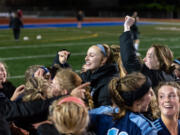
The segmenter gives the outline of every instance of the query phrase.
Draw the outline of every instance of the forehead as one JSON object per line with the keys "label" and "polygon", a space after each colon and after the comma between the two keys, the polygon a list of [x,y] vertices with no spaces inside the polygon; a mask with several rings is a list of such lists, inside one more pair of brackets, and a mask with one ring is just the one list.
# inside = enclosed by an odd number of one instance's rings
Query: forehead
{"label": "forehead", "polygon": [[88,53],[101,53],[101,51],[99,47],[96,46],[92,46],[88,49]]}
{"label": "forehead", "polygon": [[0,63],[0,68],[4,68],[5,70],[5,68],[4,64]]}
{"label": "forehead", "polygon": [[154,47],[152,47],[148,49],[147,53],[150,54],[154,54],[155,52]]}
{"label": "forehead", "polygon": [[161,87],[160,88],[158,92],[159,93],[167,94],[172,93],[176,93],[177,94],[178,89],[172,86],[168,85],[165,85]]}

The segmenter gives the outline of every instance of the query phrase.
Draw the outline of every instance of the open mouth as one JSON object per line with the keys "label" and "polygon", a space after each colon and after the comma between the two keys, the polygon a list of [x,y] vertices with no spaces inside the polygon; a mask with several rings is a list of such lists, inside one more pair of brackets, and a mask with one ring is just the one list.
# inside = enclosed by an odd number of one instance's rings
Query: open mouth
{"label": "open mouth", "polygon": [[88,62],[86,62],[86,66],[90,66],[91,64]]}
{"label": "open mouth", "polygon": [[172,109],[174,107],[171,105],[162,106],[166,109]]}

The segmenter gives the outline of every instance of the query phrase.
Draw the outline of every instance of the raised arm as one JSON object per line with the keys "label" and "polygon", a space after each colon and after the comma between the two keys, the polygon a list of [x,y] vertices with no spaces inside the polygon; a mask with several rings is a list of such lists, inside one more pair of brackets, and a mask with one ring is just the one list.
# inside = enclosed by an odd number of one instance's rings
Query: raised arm
{"label": "raised arm", "polygon": [[123,64],[123,65],[125,68],[128,74],[129,73],[130,73],[134,71],[140,71],[142,66],[138,58],[137,58],[135,49],[133,44],[133,40],[131,36],[130,27],[134,22],[134,18],[127,16],[125,17],[124,30],[124,31],[122,35],[120,37],[120,51]]}

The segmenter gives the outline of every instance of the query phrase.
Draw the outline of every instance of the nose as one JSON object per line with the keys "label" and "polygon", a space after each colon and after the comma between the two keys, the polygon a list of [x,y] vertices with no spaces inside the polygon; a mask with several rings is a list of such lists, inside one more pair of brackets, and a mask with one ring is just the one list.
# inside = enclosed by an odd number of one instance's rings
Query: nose
{"label": "nose", "polygon": [[88,60],[88,56],[86,56],[85,59],[86,62]]}
{"label": "nose", "polygon": [[165,96],[165,102],[169,102],[169,100],[170,100],[168,96]]}

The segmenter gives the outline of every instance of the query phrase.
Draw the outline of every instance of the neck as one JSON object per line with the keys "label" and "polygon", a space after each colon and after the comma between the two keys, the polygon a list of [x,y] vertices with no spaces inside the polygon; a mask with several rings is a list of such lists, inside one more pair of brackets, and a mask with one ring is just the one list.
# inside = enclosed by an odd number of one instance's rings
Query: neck
{"label": "neck", "polygon": [[177,116],[167,117],[166,117],[162,115],[161,114],[161,118],[163,122],[171,134],[172,135],[178,135],[178,120]]}

